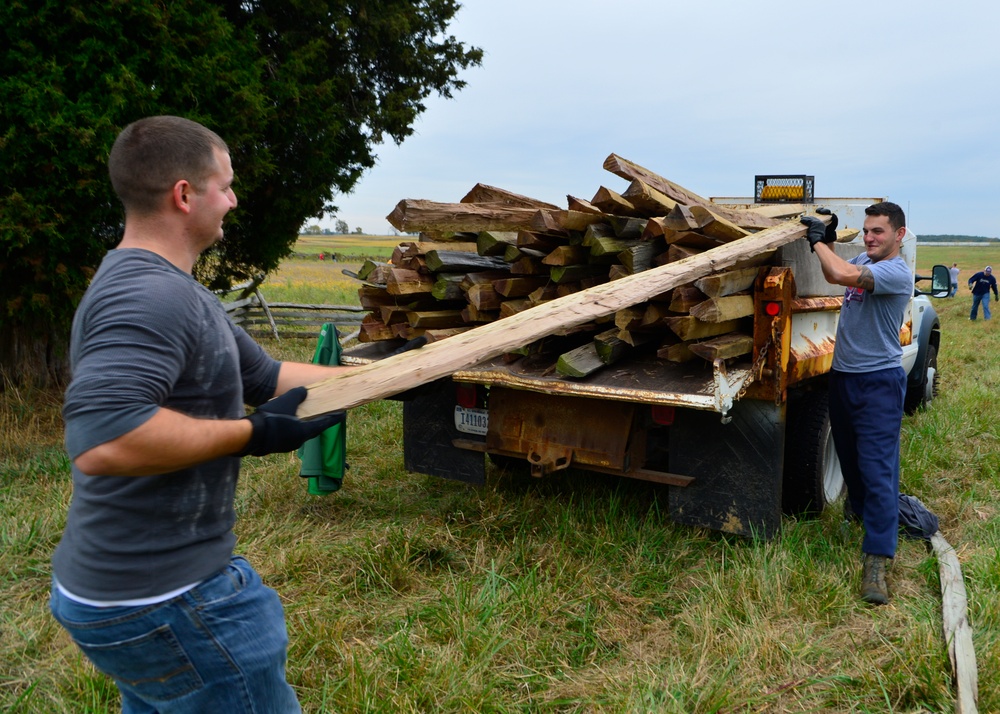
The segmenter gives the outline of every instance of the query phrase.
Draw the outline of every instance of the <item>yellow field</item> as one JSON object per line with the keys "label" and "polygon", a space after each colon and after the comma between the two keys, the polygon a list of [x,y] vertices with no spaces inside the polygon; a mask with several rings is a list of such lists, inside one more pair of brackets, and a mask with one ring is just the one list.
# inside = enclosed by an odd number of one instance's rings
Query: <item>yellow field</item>
{"label": "yellow field", "polygon": [[300,235],[295,245],[294,252],[302,254],[317,255],[322,252],[330,254],[335,253],[350,255],[361,255],[373,257],[383,256],[388,257],[399,243],[409,240],[417,240],[416,236],[367,235],[355,234],[343,234],[339,235]]}

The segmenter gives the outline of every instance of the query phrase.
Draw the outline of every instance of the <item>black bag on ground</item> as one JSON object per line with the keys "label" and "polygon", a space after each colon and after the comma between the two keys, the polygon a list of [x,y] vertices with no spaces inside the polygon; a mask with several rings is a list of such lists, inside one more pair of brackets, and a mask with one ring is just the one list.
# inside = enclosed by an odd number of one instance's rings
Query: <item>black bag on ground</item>
{"label": "black bag on ground", "polygon": [[899,494],[899,527],[904,536],[914,539],[921,539],[929,541],[934,534],[939,530],[939,521],[937,516],[927,508],[918,498],[905,494]]}

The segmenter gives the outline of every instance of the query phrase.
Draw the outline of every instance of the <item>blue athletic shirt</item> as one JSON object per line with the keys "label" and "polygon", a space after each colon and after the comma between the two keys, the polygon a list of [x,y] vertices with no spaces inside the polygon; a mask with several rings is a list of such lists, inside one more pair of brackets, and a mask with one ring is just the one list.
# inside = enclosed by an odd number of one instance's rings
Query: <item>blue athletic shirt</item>
{"label": "blue athletic shirt", "polygon": [[914,290],[913,276],[905,260],[899,254],[892,259],[872,262],[865,252],[848,261],[859,266],[867,266],[873,274],[875,286],[871,292],[853,286],[846,289],[839,319],[832,368],[841,372],[863,373],[901,366],[902,349],[899,338],[904,312]]}

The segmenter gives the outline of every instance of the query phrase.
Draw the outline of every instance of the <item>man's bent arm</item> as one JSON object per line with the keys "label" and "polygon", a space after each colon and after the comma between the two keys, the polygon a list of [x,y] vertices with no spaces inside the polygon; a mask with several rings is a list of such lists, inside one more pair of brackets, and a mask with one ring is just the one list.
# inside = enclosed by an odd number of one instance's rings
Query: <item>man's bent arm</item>
{"label": "man's bent arm", "polygon": [[246,419],[219,420],[194,418],[166,408],[160,408],[150,419],[134,429],[112,440],[91,448],[76,457],[73,464],[85,475],[142,476],[168,473],[218,458],[239,453],[249,442],[252,431],[252,424]]}
{"label": "man's bent arm", "polygon": [[355,368],[351,366],[326,366],[317,364],[297,362],[282,362],[278,376],[277,386],[273,396],[280,396],[290,389],[300,386],[307,386]]}
{"label": "man's bent arm", "polygon": [[826,280],[831,283],[848,287],[856,287],[871,291],[874,287],[874,277],[870,269],[866,266],[858,266],[848,262],[837,255],[827,243],[817,243],[814,247],[814,251],[820,260],[822,271]]}

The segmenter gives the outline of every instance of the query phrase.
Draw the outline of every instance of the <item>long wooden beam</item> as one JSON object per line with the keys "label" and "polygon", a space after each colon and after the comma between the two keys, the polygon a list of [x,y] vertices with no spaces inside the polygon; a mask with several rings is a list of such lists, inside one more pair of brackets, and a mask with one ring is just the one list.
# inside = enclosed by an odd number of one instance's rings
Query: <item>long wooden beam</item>
{"label": "long wooden beam", "polygon": [[548,301],[501,320],[480,326],[448,339],[353,369],[309,386],[308,396],[298,409],[298,416],[305,418],[346,409],[393,395],[452,374],[456,371],[521,347],[543,337],[614,313],[620,309],[641,303],[669,290],[714,272],[726,269],[749,257],[773,250],[804,236],[807,228],[798,222],[789,221],[777,226],[672,263]]}
{"label": "long wooden beam", "polygon": [[740,209],[732,209],[713,202],[641,166],[612,153],[608,156],[603,165],[604,169],[630,181],[638,180],[684,205],[700,205],[744,228],[762,229],[778,225],[780,221],[760,214]]}

